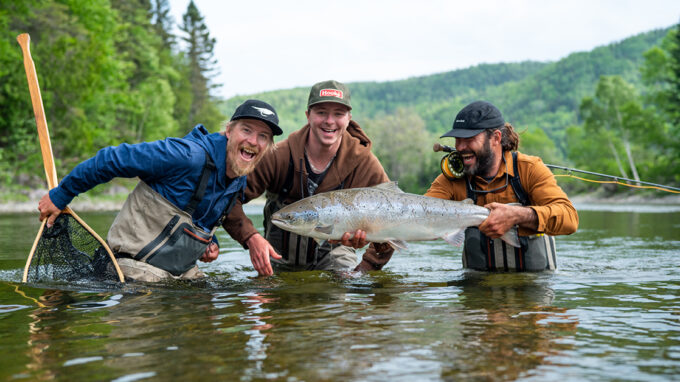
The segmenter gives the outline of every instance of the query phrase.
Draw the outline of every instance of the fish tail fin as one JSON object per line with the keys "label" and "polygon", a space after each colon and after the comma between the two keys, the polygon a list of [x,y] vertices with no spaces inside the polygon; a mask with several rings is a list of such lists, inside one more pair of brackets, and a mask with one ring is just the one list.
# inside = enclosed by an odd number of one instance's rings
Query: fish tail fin
{"label": "fish tail fin", "polygon": [[509,230],[508,230],[505,234],[501,236],[501,240],[502,240],[512,246],[518,248],[520,247],[519,238],[517,227],[518,226],[514,226]]}

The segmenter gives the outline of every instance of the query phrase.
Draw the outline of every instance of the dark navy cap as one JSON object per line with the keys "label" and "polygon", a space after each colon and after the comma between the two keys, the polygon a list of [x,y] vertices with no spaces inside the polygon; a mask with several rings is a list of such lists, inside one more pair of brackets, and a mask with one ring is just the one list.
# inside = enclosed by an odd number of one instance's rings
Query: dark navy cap
{"label": "dark navy cap", "polygon": [[452,129],[441,137],[468,138],[475,136],[483,131],[487,129],[493,129],[501,127],[506,123],[499,109],[489,102],[483,101],[475,101],[462,109],[456,116]]}
{"label": "dark navy cap", "polygon": [[231,121],[242,119],[256,119],[265,122],[271,129],[274,135],[280,135],[283,133],[282,129],[278,126],[279,120],[276,112],[274,108],[266,102],[258,100],[249,99],[237,107],[230,120]]}

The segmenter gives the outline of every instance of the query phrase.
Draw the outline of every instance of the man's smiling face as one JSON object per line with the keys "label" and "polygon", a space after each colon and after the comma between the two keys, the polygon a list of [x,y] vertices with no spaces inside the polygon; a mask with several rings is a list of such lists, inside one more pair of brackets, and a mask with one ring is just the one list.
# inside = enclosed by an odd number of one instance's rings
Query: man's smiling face
{"label": "man's smiling face", "polygon": [[351,119],[351,114],[348,106],[333,102],[323,102],[310,107],[306,114],[310,128],[310,134],[309,139],[315,141],[312,143],[328,148],[339,147],[342,136],[347,128]]}

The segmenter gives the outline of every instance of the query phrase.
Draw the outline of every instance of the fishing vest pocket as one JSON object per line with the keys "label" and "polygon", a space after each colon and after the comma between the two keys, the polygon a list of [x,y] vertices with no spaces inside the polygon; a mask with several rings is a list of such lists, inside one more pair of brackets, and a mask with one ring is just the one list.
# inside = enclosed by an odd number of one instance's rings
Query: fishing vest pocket
{"label": "fishing vest pocket", "polygon": [[526,237],[522,237],[519,239],[526,238],[525,242],[521,240],[522,245],[522,249],[526,251],[524,256],[525,264],[525,270],[529,271],[556,270],[556,249],[554,237],[546,234],[538,234]]}
{"label": "fishing vest pocket", "polygon": [[463,253],[463,267],[483,271],[539,271],[556,269],[556,254],[554,237],[543,234],[528,236],[520,236],[520,248],[516,248],[507,244],[500,239],[491,239],[481,233],[477,227],[470,227],[466,229]]}
{"label": "fishing vest pocket", "polygon": [[463,267],[476,270],[489,270],[487,258],[488,248],[488,239],[481,233],[477,227],[468,227],[465,232],[465,236],[463,252]]}
{"label": "fishing vest pocket", "polygon": [[182,223],[169,236],[162,238],[160,247],[156,250],[144,258],[135,258],[167,271],[177,277],[190,269],[203,254],[208,246],[211,242],[212,235],[207,234],[198,230],[190,224]]}

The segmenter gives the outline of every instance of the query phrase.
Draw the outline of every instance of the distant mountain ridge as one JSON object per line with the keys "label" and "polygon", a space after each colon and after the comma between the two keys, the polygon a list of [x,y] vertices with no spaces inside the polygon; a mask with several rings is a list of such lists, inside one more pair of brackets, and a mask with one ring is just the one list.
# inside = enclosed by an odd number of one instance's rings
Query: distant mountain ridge
{"label": "distant mountain ridge", "polygon": [[[582,98],[593,93],[598,79],[603,75],[620,75],[627,81],[639,88],[641,84],[639,70],[645,51],[658,44],[672,27],[642,33],[586,52],[577,52],[555,62],[541,62],[529,61],[514,63],[482,64],[463,69],[394,81],[348,83],[352,92],[353,118],[361,124],[387,114],[392,114],[399,108],[411,109],[425,121],[427,130],[437,133],[442,133],[449,129],[456,112],[466,104],[476,99],[485,99],[497,105],[503,113],[505,118],[520,130],[542,128],[559,148],[566,126],[578,123],[578,108]],[[302,126],[306,121],[304,115],[309,87],[265,92],[231,98],[223,102],[221,109],[225,115],[230,115],[236,106],[247,98],[257,98],[269,102],[277,109],[285,135]],[[324,79],[310,79],[310,84]]]}

